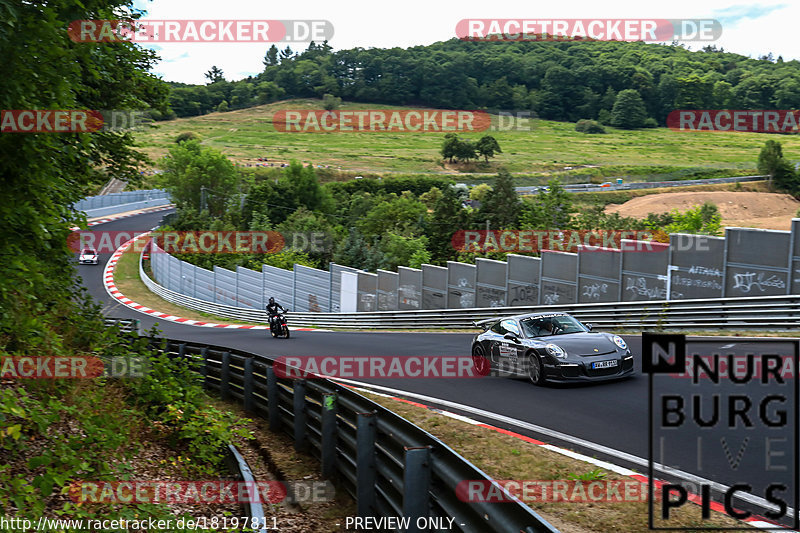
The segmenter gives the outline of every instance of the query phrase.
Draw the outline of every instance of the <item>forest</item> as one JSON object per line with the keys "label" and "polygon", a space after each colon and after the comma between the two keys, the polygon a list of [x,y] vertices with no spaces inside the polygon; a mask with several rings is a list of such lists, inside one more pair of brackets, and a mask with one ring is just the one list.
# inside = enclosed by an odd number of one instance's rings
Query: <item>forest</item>
{"label": "forest", "polygon": [[[248,107],[294,97],[322,97],[327,94],[349,101],[395,105],[413,105],[450,109],[529,110],[542,119],[572,121],[589,118],[611,126],[630,128],[664,125],[669,112],[676,109],[792,109],[800,107],[800,71],[798,62],[768,55],[754,59],[710,46],[694,51],[677,44],[666,45],[637,42],[472,42],[455,39],[406,49],[356,48],[334,52],[327,43],[311,43],[305,51],[280,50],[274,45],[267,50],[263,61],[264,69],[259,75],[237,81],[226,81],[223,71],[214,65],[206,74],[208,85],[170,84],[169,109],[154,113],[154,118],[168,119]],[[614,105],[635,106],[635,120],[614,124]]]}

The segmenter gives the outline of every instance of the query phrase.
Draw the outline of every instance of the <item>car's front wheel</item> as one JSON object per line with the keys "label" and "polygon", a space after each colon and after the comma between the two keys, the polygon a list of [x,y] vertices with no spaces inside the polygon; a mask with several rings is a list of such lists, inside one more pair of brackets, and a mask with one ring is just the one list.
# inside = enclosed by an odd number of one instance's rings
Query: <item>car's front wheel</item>
{"label": "car's front wheel", "polygon": [[529,380],[535,385],[539,386],[545,383],[543,368],[538,355],[532,352],[528,354],[528,372]]}
{"label": "car's front wheel", "polygon": [[491,370],[491,363],[488,357],[486,357],[484,349],[480,344],[476,344],[472,350],[472,356],[473,366],[477,375],[481,376],[485,376],[489,374]]}

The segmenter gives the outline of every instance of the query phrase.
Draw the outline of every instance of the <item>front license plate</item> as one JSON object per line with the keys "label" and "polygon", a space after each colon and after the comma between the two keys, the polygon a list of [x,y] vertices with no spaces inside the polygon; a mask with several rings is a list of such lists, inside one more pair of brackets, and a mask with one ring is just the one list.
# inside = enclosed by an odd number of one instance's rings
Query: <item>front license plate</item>
{"label": "front license plate", "polygon": [[609,360],[605,361],[601,361],[592,363],[592,368],[594,369],[598,369],[614,367],[618,366],[618,361],[616,360]]}

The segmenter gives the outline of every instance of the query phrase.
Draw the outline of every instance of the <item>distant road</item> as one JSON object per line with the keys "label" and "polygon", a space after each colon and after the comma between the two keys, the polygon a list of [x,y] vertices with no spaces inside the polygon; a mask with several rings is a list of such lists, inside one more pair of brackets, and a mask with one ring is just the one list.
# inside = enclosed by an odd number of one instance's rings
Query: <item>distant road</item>
{"label": "distant road", "polygon": [[[717,178],[700,179],[696,180],[684,180],[653,182],[641,182],[617,184],[612,182],[609,185],[603,186],[595,184],[573,184],[563,185],[564,189],[569,193],[605,191],[641,189],[674,187],[696,185],[731,183],[738,182],[759,181],[769,177],[768,176],[748,176]],[[542,190],[547,190],[547,186],[529,186],[525,187],[515,187],[517,193],[522,195],[537,194]]]}
{"label": "distant road", "polygon": [[122,192],[126,186],[126,182],[112,177],[107,184],[103,187],[99,193],[99,195],[105,195]]}

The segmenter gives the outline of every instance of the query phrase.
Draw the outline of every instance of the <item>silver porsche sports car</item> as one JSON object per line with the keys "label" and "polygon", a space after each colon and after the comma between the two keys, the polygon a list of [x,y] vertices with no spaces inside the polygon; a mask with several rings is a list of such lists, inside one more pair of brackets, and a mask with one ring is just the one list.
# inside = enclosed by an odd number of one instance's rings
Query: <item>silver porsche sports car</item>
{"label": "silver porsche sports car", "polygon": [[540,385],[546,382],[600,381],[630,376],[634,371],[633,356],[625,341],[620,336],[608,333],[592,332],[591,325],[585,325],[567,313],[534,313],[503,318],[496,318],[474,323],[485,331],[475,336],[472,343],[472,356],[477,372],[483,374],[515,375],[528,377],[533,384]]}

